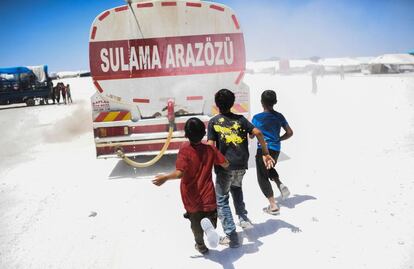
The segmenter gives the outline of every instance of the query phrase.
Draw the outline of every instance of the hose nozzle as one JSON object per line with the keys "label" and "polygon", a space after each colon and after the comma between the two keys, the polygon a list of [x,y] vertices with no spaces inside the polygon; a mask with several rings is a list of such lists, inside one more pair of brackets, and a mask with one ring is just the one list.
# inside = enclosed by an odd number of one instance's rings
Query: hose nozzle
{"label": "hose nozzle", "polygon": [[169,123],[170,127],[171,126],[173,125],[175,120],[174,105],[174,101],[173,99],[169,99],[167,102],[167,116]]}

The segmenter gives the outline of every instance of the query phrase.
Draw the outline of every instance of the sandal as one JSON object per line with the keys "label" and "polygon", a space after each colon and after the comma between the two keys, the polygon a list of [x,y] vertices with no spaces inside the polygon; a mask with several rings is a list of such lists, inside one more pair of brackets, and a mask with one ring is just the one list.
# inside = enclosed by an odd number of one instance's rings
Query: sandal
{"label": "sandal", "polygon": [[270,204],[269,206],[268,206],[264,208],[263,209],[264,212],[269,214],[272,215],[279,215],[280,213],[280,211],[279,206],[277,209],[271,210]]}

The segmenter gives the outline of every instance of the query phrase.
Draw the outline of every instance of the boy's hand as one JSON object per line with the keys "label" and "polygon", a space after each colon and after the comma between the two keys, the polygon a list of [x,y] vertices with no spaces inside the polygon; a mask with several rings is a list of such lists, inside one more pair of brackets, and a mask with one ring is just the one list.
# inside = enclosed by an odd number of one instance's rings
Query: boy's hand
{"label": "boy's hand", "polygon": [[155,185],[160,186],[166,182],[168,180],[181,178],[183,176],[183,172],[179,170],[176,170],[168,174],[158,174],[158,175],[154,177],[156,178],[152,180],[152,183]]}
{"label": "boy's hand", "polygon": [[273,168],[275,164],[275,161],[269,154],[261,156],[263,157],[263,159],[264,163],[267,169],[269,169]]}
{"label": "boy's hand", "polygon": [[163,184],[167,181],[167,177],[164,175],[157,175],[153,181],[152,179],[152,183],[157,186],[161,186]]}

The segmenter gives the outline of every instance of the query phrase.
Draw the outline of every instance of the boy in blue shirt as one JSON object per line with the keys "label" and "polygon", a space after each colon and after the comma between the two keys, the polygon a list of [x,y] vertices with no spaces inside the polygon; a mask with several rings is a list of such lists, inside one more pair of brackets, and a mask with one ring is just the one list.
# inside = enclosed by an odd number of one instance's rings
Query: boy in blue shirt
{"label": "boy in blue shirt", "polygon": [[[261,101],[263,108],[263,112],[255,115],[252,120],[252,122],[263,134],[270,154],[276,162],[280,153],[281,146],[280,142],[289,138],[293,135],[293,132],[285,118],[282,114],[274,110],[273,107],[277,102],[276,93],[272,90],[265,90],[261,96]],[[269,202],[269,206],[263,209],[267,214],[278,215],[280,210],[275,200],[272,187],[269,179],[275,182],[281,193],[282,199],[286,199],[290,194],[288,189],[280,180],[277,171],[273,168],[267,169],[263,162],[262,155],[263,155],[261,146],[258,142],[258,146],[256,158],[256,167],[258,182],[261,190]],[[280,135],[281,128],[283,128],[285,132],[281,137]]]}

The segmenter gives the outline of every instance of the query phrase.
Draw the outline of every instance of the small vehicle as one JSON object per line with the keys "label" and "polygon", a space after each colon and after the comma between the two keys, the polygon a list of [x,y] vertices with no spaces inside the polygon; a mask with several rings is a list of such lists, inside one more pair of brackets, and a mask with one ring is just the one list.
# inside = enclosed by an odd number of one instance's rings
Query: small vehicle
{"label": "small vehicle", "polygon": [[22,67],[0,68],[0,105],[4,105],[18,103],[25,103],[29,106],[35,105],[37,100],[40,103],[44,103],[51,94],[52,84],[47,75],[47,66],[40,66],[36,67]]}
{"label": "small vehicle", "polygon": [[198,117],[207,125],[210,118],[219,112],[214,103],[214,94],[223,87],[231,90],[237,95],[233,111],[248,116],[249,112],[249,88],[243,82],[245,67],[245,50],[243,34],[238,20],[233,10],[222,4],[195,0],[189,1],[178,0],[170,1],[151,0],[153,1],[129,1],[126,5],[107,10],[98,15],[92,25],[90,33],[89,52],[91,76],[97,92],[91,98],[96,152],[98,158],[120,157],[127,161],[129,156],[144,155],[157,155],[156,159],[164,153],[176,153],[183,142],[187,141],[183,130],[185,122],[191,117]]}

